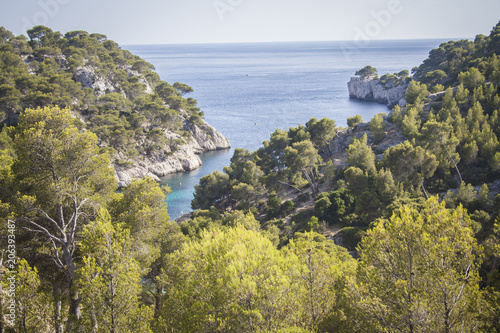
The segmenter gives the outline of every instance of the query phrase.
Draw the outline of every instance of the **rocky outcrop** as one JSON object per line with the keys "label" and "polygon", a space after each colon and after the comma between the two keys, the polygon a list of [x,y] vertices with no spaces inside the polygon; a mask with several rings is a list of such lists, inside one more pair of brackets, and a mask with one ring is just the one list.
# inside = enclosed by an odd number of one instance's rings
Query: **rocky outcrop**
{"label": "rocky outcrop", "polygon": [[334,163],[336,167],[344,167],[348,165],[347,160],[347,149],[354,138],[360,139],[365,134],[367,134],[368,144],[374,149],[377,159],[382,159],[384,151],[391,147],[403,142],[405,138],[400,129],[396,125],[391,123],[384,119],[385,125],[385,138],[375,146],[373,136],[369,128],[369,123],[361,123],[352,128],[348,128],[347,130],[337,133],[336,137],[330,142],[329,150],[331,154],[330,158]]}
{"label": "rocky outcrop", "polygon": [[106,93],[106,91],[111,92],[115,92],[116,90],[112,83],[108,79],[97,74],[94,68],[90,66],[83,66],[76,70],[73,77],[76,82],[80,82],[83,88],[90,88],[94,90],[94,94],[99,96]]}
{"label": "rocky outcrop", "polygon": [[155,155],[146,157],[141,161],[136,162],[131,166],[114,165],[115,169],[115,177],[117,178],[119,187],[125,187],[129,185],[133,179],[138,178],[150,177],[158,181],[159,181],[161,177],[171,173],[193,170],[201,166],[201,159],[195,152],[190,145],[183,145],[175,152],[167,156],[159,156]]}
{"label": "rocky outcrop", "polygon": [[388,87],[384,86],[378,78],[372,77],[361,77],[352,77],[348,83],[349,97],[365,101],[370,101],[385,104],[390,108],[394,107],[396,105],[405,106],[404,96],[407,88],[406,82],[400,85]]}
{"label": "rocky outcrop", "polygon": [[229,140],[209,124],[202,120],[202,125],[198,125],[185,121],[183,128],[191,133],[191,137],[187,140],[177,134],[170,132],[164,132],[167,138],[185,142],[178,146],[176,150],[172,152],[156,152],[142,157],[142,159],[130,165],[114,165],[116,178],[117,178],[119,187],[127,187],[134,178],[139,178],[150,177],[159,181],[159,178],[171,173],[189,171],[199,168],[202,164],[199,154],[208,151],[226,149],[230,148]]}
{"label": "rocky outcrop", "polygon": [[[75,70],[73,78],[76,82],[80,82],[82,84],[82,88],[89,88],[93,89],[95,95],[100,96],[108,92],[115,92],[120,90],[119,87],[115,87],[109,78],[99,74],[94,67],[88,65],[82,66]],[[130,67],[127,67],[125,71],[129,78],[133,76],[138,78],[138,82],[145,85],[145,92],[149,94],[153,94],[154,90],[151,86],[147,79],[142,74],[137,71],[132,70]]]}
{"label": "rocky outcrop", "polygon": [[[205,121],[192,122],[187,120],[189,116],[186,111],[180,110],[179,118],[182,122],[183,126],[182,130],[190,133],[189,137],[161,128],[167,142],[175,142],[172,147],[166,144],[160,149],[148,152],[131,160],[119,152],[117,160],[121,164],[113,164],[119,187],[127,187],[134,178],[150,177],[159,181],[159,178],[172,173],[194,170],[201,166],[202,162],[199,156],[202,152],[230,148],[229,140]],[[81,83],[83,88],[92,88],[95,95],[100,96],[109,92],[119,92],[121,87],[115,87],[107,77],[101,75],[91,66],[83,66],[74,71],[74,80]],[[154,90],[144,75],[130,68],[124,68],[129,77],[135,77],[145,86],[144,91],[153,95]],[[142,126],[149,127],[153,126],[150,122]],[[137,145],[144,145],[146,142],[136,142]]]}
{"label": "rocky outcrop", "polygon": [[[182,115],[183,130],[191,134],[189,138],[183,137],[177,133],[171,132],[167,130],[162,130],[167,140],[179,142],[176,148],[172,150],[168,147],[164,147],[159,151],[154,151],[131,161],[125,156],[119,156],[118,160],[127,161],[127,163],[114,165],[115,173],[119,187],[127,187],[134,178],[139,178],[150,177],[158,181],[160,177],[173,173],[193,170],[198,168],[203,164],[199,156],[202,152],[230,148],[229,140],[209,124],[202,120],[201,123],[196,124],[187,120]],[[99,96],[109,92],[113,92],[120,91],[119,87],[115,87],[109,79],[101,75],[91,66],[82,66],[75,71],[74,76],[75,81],[80,82],[83,88],[90,88],[94,90],[95,95]],[[144,75],[127,67],[125,71],[129,77],[133,76],[138,78],[138,82],[145,85],[145,92],[151,94],[155,92]],[[188,114],[181,110],[186,118]]]}
{"label": "rocky outcrop", "polygon": [[184,129],[189,131],[193,136],[193,142],[191,143],[196,150],[201,151],[210,151],[230,148],[230,144],[228,139],[226,138],[212,126],[205,122],[200,126],[186,121],[184,124]]}

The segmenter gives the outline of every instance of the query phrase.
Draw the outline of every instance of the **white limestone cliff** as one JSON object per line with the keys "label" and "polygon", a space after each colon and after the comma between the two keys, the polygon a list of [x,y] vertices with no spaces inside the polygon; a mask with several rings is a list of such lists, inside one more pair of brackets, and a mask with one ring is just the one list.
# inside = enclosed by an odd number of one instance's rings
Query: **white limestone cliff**
{"label": "white limestone cliff", "polygon": [[226,149],[230,148],[229,140],[209,124],[204,121],[201,126],[185,121],[184,128],[191,133],[191,138],[187,140],[172,132],[165,132],[166,137],[184,141],[174,152],[168,152],[162,151],[143,156],[141,160],[135,162],[131,165],[114,165],[116,178],[117,178],[119,187],[126,187],[135,178],[151,177],[156,180],[168,174],[177,172],[190,171],[199,168],[202,164],[199,155],[204,152],[209,151]]}
{"label": "white limestone cliff", "polygon": [[352,77],[347,84],[350,98],[366,101],[371,101],[386,104],[390,109],[396,105],[404,106],[405,104],[404,96],[407,88],[407,84],[402,84],[397,86],[385,87],[380,81],[380,79],[373,77]]}

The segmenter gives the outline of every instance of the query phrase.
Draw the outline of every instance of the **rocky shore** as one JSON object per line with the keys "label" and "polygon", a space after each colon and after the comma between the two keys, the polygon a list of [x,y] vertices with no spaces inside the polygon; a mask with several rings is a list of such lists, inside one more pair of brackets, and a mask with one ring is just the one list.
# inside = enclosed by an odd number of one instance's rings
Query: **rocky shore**
{"label": "rocky shore", "polygon": [[192,134],[189,140],[183,139],[176,134],[167,131],[165,135],[177,139],[182,139],[185,143],[181,145],[173,152],[167,154],[163,153],[151,154],[129,166],[118,165],[114,165],[116,178],[117,178],[119,187],[127,187],[134,178],[139,178],[150,177],[158,181],[165,175],[177,172],[190,171],[199,168],[202,164],[199,154],[208,151],[227,149],[231,147],[228,139],[225,137],[213,127],[204,121],[202,126],[186,122],[184,128]]}
{"label": "rocky shore", "polygon": [[[184,114],[179,117],[183,124],[183,131],[189,132],[189,139],[174,132],[163,129],[163,133],[168,140],[180,142],[176,149],[172,151],[168,147],[164,147],[160,150],[152,152],[124,165],[114,164],[115,174],[119,187],[127,187],[134,178],[150,177],[158,181],[164,176],[171,173],[189,171],[199,168],[202,164],[199,155],[207,151],[221,150],[230,148],[229,140],[204,120],[197,124],[188,120],[188,115],[185,111],[181,110]],[[109,79],[99,74],[97,70],[91,66],[81,66],[74,75],[74,80],[81,83],[83,88],[89,88],[93,90],[95,95],[100,96],[108,92],[116,92],[120,91],[119,87],[115,87]],[[129,77],[137,77],[139,83],[144,84],[146,93],[151,94],[155,91],[146,78],[138,72],[126,67],[126,72]],[[81,118],[83,122],[87,120]],[[122,156],[124,160],[128,159]]]}
{"label": "rocky shore", "polygon": [[373,76],[367,77],[352,77],[348,83],[349,97],[360,100],[381,103],[386,105],[390,108],[392,108],[396,105],[404,106],[405,104],[404,96],[408,85],[405,83],[395,86],[386,87],[381,83],[380,79]]}

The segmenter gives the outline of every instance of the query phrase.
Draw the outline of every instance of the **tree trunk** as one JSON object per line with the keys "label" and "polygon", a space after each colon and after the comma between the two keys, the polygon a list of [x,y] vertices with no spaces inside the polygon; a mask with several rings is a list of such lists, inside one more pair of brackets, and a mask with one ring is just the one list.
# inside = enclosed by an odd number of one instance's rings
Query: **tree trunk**
{"label": "tree trunk", "polygon": [[63,327],[61,315],[61,294],[62,292],[60,283],[57,281],[53,283],[53,287],[54,309],[54,320],[55,332],[58,333],[63,333]]}
{"label": "tree trunk", "polygon": [[445,291],[443,291],[444,305],[444,328],[446,333],[449,333],[450,331],[450,311],[448,305],[447,295]]}
{"label": "tree trunk", "polygon": [[63,253],[67,271],[67,275],[69,280],[70,294],[70,303],[68,324],[67,327],[69,332],[75,329],[75,323],[79,322],[81,318],[81,298],[78,292],[74,283],[76,278],[76,268],[69,247],[69,241],[63,247]]}
{"label": "tree trunk", "polygon": [[[4,333],[4,328],[5,326],[3,312],[3,299],[4,298],[0,299],[0,333]],[[1,250],[0,263],[0,267],[4,266],[3,265],[3,261],[4,253],[5,250]],[[0,282],[0,295],[3,295],[3,292],[2,285]]]}
{"label": "tree trunk", "polygon": [[153,295],[155,299],[154,318],[158,318],[160,315],[161,308],[162,290],[162,286],[158,283],[155,284],[155,289],[156,289]]}
{"label": "tree trunk", "polygon": [[75,290],[75,286],[74,283],[71,283],[70,288],[70,299],[69,318],[67,328],[68,332],[73,332],[75,328],[75,324],[79,322],[81,318],[81,298],[77,290]]}
{"label": "tree trunk", "polygon": [[459,177],[460,183],[460,185],[463,181],[462,176],[459,169],[457,164],[451,155],[449,151],[445,145],[444,147],[447,153],[449,158],[453,163],[454,167],[456,170]]}
{"label": "tree trunk", "polygon": [[288,186],[294,189],[299,192],[303,195],[304,195],[304,192],[300,189],[297,187],[293,185],[282,181],[278,181],[279,184]]}
{"label": "tree trunk", "polygon": [[95,308],[95,304],[92,304],[91,320],[92,322],[92,333],[97,333],[98,331],[98,325]]}
{"label": "tree trunk", "polygon": [[429,198],[428,194],[424,186],[423,180],[421,183],[421,187],[423,191],[424,195],[427,201]]}
{"label": "tree trunk", "polygon": [[308,169],[303,168],[302,171],[304,175],[304,176],[308,182],[310,184],[313,198],[317,198],[316,197],[318,194],[318,189],[317,184],[314,177],[314,173],[312,169],[312,167],[310,167],[310,171],[309,169],[310,175],[307,170]]}

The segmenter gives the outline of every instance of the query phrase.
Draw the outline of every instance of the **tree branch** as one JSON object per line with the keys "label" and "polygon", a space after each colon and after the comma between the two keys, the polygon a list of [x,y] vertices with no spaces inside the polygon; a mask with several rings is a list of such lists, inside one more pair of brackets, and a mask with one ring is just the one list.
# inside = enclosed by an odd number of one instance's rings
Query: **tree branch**
{"label": "tree branch", "polygon": [[53,246],[55,254],[55,258],[52,258],[54,262],[65,274],[69,279],[70,277],[66,271],[65,266],[60,259],[57,247],[54,241],[52,239],[51,242]]}
{"label": "tree branch", "polygon": [[457,172],[461,183],[463,182],[461,174],[458,168],[457,164],[451,155],[447,147],[446,147],[443,142],[443,146],[447,153],[450,160],[452,161]]}
{"label": "tree branch", "polygon": [[61,234],[64,235],[64,232],[56,221],[49,216],[43,209],[39,208],[33,208],[35,211],[43,215],[46,219],[54,224]]}
{"label": "tree branch", "polygon": [[39,229],[37,230],[33,230],[26,227],[24,227],[26,230],[34,232],[38,232],[42,233],[46,236],[52,241],[55,241],[61,244],[62,246],[64,243],[64,239],[59,238],[53,235],[45,228],[27,218],[23,217],[25,218],[21,218],[21,220],[25,220],[28,223],[37,228]]}
{"label": "tree branch", "polygon": [[296,190],[302,194],[304,194],[304,192],[300,189],[297,187],[288,183],[281,181],[278,180],[278,183],[282,185],[288,186]]}

